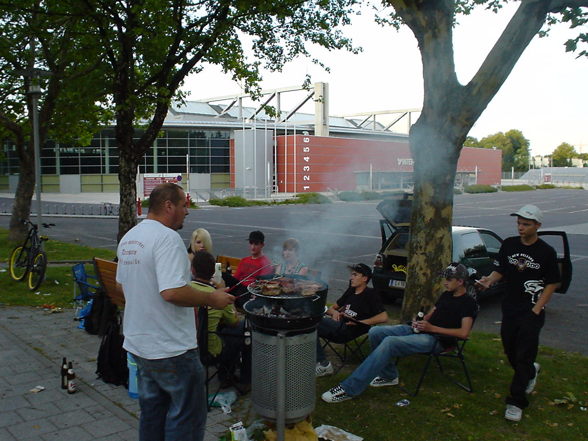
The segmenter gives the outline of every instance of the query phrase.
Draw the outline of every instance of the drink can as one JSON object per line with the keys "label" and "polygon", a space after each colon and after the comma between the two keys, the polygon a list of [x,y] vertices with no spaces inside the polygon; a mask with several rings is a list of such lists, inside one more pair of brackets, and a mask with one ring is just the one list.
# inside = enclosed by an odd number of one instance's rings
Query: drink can
{"label": "drink can", "polygon": [[409,405],[410,403],[411,402],[407,399],[402,399],[397,402],[396,405],[400,407],[405,407]]}

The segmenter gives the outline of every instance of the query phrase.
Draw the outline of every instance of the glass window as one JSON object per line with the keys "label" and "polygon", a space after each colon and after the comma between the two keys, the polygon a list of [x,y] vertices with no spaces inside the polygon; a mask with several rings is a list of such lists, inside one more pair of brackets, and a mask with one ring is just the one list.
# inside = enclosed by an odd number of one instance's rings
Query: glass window
{"label": "glass window", "polygon": [[486,247],[489,253],[498,253],[500,248],[502,244],[500,240],[495,236],[492,233],[480,231],[480,235],[485,244]]}
{"label": "glass window", "polygon": [[468,233],[461,235],[461,242],[463,249],[463,253],[465,258],[473,258],[486,257],[486,250],[485,246],[480,237],[479,233],[477,232]]}

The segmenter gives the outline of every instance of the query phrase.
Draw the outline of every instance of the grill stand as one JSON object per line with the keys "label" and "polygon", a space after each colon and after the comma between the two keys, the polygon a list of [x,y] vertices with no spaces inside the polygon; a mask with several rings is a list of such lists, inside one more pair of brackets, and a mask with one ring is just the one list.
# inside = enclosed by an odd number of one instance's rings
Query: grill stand
{"label": "grill stand", "polygon": [[286,411],[285,407],[286,399],[286,378],[285,374],[286,370],[286,334],[283,332],[278,332],[277,336],[278,338],[277,352],[278,358],[277,369],[278,369],[276,397],[277,399],[277,417],[276,421],[277,433],[277,441],[285,441],[285,415]]}
{"label": "grill stand", "polygon": [[[309,328],[292,331],[259,328],[254,326],[252,335],[253,345],[252,349],[253,355],[252,404],[257,413],[264,418],[275,421],[277,434],[277,441],[285,441],[285,425],[303,420],[314,410],[315,398],[316,330],[316,325]],[[273,351],[275,364],[271,364]],[[287,376],[289,367],[292,372]],[[275,394],[271,392],[273,385]]]}

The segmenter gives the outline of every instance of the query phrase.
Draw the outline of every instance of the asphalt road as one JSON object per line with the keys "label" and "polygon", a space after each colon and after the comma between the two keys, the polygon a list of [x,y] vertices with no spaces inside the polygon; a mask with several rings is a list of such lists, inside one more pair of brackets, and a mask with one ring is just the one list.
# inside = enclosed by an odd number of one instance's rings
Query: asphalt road
{"label": "asphalt road", "polygon": [[[279,259],[282,242],[289,237],[296,237],[301,243],[303,260],[312,267],[322,271],[322,278],[329,282],[329,301],[335,300],[347,285],[347,264],[362,262],[371,265],[381,243],[379,224],[380,216],[376,209],[377,202],[339,203],[324,205],[305,205],[235,208],[214,207],[191,210],[180,233],[187,243],[193,230],[200,227],[208,229],[213,239],[215,253],[242,257],[248,254],[247,236],[250,231],[258,229],[266,234],[266,254],[275,260]],[[543,230],[565,230],[570,241],[574,271],[573,281],[566,295],[556,294],[548,307],[546,324],[542,334],[542,344],[588,355],[588,294],[584,287],[588,286],[588,192],[580,190],[544,190],[528,192],[471,195],[467,194],[455,196],[454,224],[487,227],[503,237],[516,234],[515,221],[509,214],[527,203],[534,203],[544,210]],[[117,219],[62,217],[50,220],[57,225],[47,233],[53,238],[98,247],[116,249]],[[476,329],[491,332],[499,332],[500,300],[493,297],[482,302],[481,311],[476,323]],[[9,218],[1,215],[0,226],[8,227]],[[400,305],[389,305],[393,309]]]}

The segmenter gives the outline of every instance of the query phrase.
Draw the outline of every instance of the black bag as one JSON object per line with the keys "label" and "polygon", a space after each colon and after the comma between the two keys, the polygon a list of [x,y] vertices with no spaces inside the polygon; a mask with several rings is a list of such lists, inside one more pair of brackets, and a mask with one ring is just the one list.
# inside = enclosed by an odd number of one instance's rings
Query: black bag
{"label": "black bag", "polygon": [[96,375],[106,383],[128,387],[128,379],[129,375],[127,363],[127,354],[123,347],[124,338],[121,332],[120,316],[116,312],[115,318],[108,323],[106,331],[102,339],[98,355]]}
{"label": "black bag", "polygon": [[94,296],[90,313],[84,318],[84,328],[89,334],[103,336],[106,332],[108,323],[114,320],[116,316],[117,308],[110,300],[103,291],[98,291],[96,295]]}

